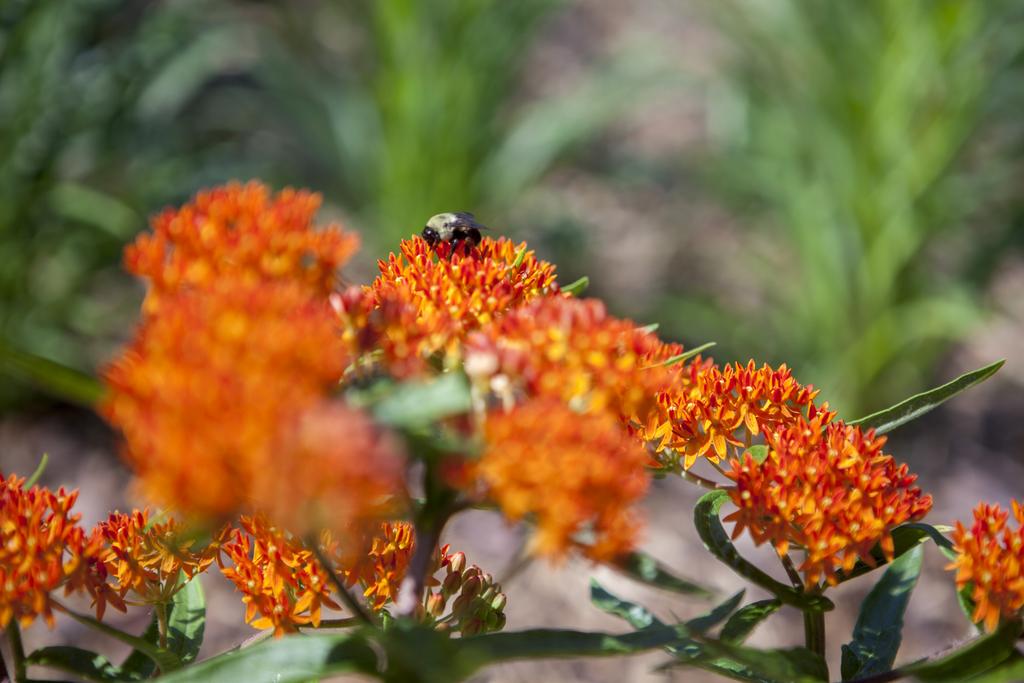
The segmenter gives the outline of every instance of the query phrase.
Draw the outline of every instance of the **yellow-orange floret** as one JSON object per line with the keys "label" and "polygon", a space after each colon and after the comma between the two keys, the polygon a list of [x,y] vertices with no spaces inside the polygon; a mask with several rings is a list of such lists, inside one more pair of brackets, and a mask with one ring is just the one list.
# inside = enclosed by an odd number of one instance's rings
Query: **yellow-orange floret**
{"label": "yellow-orange floret", "polygon": [[[715,463],[727,459],[729,446],[739,449],[751,446],[754,437],[768,430],[778,430],[796,421],[811,407],[818,392],[811,387],[798,384],[785,364],[775,370],[766,364],[758,368],[752,360],[745,366],[738,363],[721,367],[698,357],[686,366],[673,366],[670,388],[658,394],[658,410],[651,412],[640,430],[641,437],[653,443],[656,450],[671,449],[683,458],[682,469],[688,469],[702,456]],[[825,408],[816,412],[827,422],[835,415]]]}
{"label": "yellow-orange floret", "polygon": [[828,414],[812,412],[810,421],[800,418],[788,428],[766,434],[770,448],[766,459],[759,464],[748,451],[741,460],[733,460],[729,476],[736,483],[729,493],[738,510],[724,519],[735,522],[734,539],[747,529],[756,544],[771,542],[781,557],[795,545],[805,553],[800,569],[809,588],[817,586],[822,579],[834,585],[838,580],[837,571],[850,571],[858,559],[874,566],[871,550],[877,545],[888,560],[893,559],[892,529],[902,523],[922,518],[932,506],[931,496],[922,494],[905,464],[897,464],[891,456],[881,452],[886,439],[840,422],[825,425]]}
{"label": "yellow-orange floret", "polygon": [[256,480],[272,469],[287,478],[300,464],[283,463],[275,451],[283,429],[291,429],[301,414],[325,398],[343,374],[346,360],[335,316],[327,301],[311,297],[305,286],[284,280],[248,283],[225,277],[202,291],[182,291],[163,300],[159,314],[146,316],[133,341],[104,373],[108,391],[100,412],[125,435],[125,457],[136,472],[144,493],[158,504],[178,509],[190,516],[225,519],[250,506]]}
{"label": "yellow-orange floret", "polygon": [[537,525],[530,547],[538,554],[559,558],[576,548],[595,560],[607,560],[631,549],[636,543],[640,522],[634,506],[647,490],[649,477],[645,470],[647,456],[642,447],[630,436],[617,418],[607,413],[577,413],[555,398],[531,400],[507,412],[497,411],[487,416],[484,432],[485,449],[475,468],[490,497],[496,502],[507,517],[515,521],[529,516]]}
{"label": "yellow-orange floret", "polygon": [[358,248],[358,237],[334,225],[315,230],[313,221],[321,201],[320,196],[309,191],[286,189],[273,196],[262,183],[250,182],[244,185],[233,183],[199,192],[191,202],[178,209],[167,209],[151,220],[152,233],[143,233],[124,251],[127,270],[148,279],[149,286],[144,312],[155,313],[164,297],[182,290],[207,288],[226,277],[249,283],[272,280],[285,280],[300,284],[312,294],[324,297],[335,288],[338,270]]}
{"label": "yellow-orange floret", "polygon": [[1015,618],[1024,606],[1024,576],[1021,571],[1024,560],[1024,510],[1018,501],[1012,500],[1012,511],[1017,528],[1011,528],[1007,523],[1009,514],[998,506],[981,502],[974,511],[974,522],[969,530],[957,521],[953,536],[957,557],[948,569],[956,569],[956,582],[959,590],[971,583],[971,598],[975,606],[972,618],[977,624],[983,622],[987,631],[995,630],[1001,619]]}
{"label": "yellow-orange floret", "polygon": [[205,570],[215,558],[215,549],[208,547],[198,547],[195,539],[186,536],[181,526],[172,517],[162,522],[153,520],[147,509],[126,513],[114,512],[93,531],[105,541],[101,559],[120,596],[124,598],[131,590],[139,601],[148,604],[167,603],[186,581]]}
{"label": "yellow-orange floret", "polygon": [[483,383],[508,406],[530,397],[544,397],[558,400],[581,412],[606,412],[626,422],[642,422],[655,405],[657,391],[665,389],[669,376],[663,361],[680,348],[662,343],[655,335],[638,328],[634,322],[609,315],[600,300],[551,297],[540,299],[516,309],[470,336],[467,343],[466,369],[477,383]]}
{"label": "yellow-orange floret", "polygon": [[39,616],[52,628],[54,623],[52,593],[60,587],[67,594],[84,590],[93,595],[99,618],[108,603],[123,611],[125,607],[116,594],[105,587],[102,567],[97,564],[103,543],[99,538],[88,536],[78,524],[80,516],[71,512],[77,497],[78,491],[67,492],[63,487],[55,493],[43,487],[24,488],[25,479],[11,475],[5,479],[0,473],[0,628],[6,627],[14,618],[22,626],[28,626]]}
{"label": "yellow-orange floret", "polygon": [[489,323],[506,312],[537,298],[558,293],[554,265],[537,258],[526,246],[503,238],[497,240],[486,238],[474,249],[453,249],[445,242],[433,248],[417,237],[401,242],[400,252],[378,262],[380,274],[371,285],[336,296],[334,301],[345,328],[350,349],[357,354],[375,351],[381,355],[380,361],[393,375],[406,376],[425,371],[429,357],[439,353],[449,361],[459,357],[459,346],[467,333]]}

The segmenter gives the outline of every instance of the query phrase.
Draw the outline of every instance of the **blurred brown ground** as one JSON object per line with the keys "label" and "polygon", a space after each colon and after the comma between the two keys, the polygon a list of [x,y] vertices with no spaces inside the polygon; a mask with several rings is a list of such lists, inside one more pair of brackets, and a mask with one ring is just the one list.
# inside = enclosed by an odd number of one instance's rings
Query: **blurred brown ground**
{"label": "blurred brown ground", "polygon": [[[1012,496],[1021,497],[1024,479],[1024,317],[1024,261],[1005,263],[990,293],[994,316],[949,357],[936,374],[936,384],[1001,357],[1009,361],[997,377],[894,434],[887,450],[910,465],[937,503],[928,521],[940,525],[968,519],[972,508],[982,499],[1006,505]],[[615,189],[598,178],[565,171],[554,175],[532,202],[560,201],[598,225],[587,237],[587,260],[571,267],[591,276],[593,295],[607,298],[614,309],[626,313],[667,280],[710,278],[739,297],[753,297],[734,258],[740,241],[725,211],[687,186]],[[116,458],[116,441],[98,419],[71,408],[46,408],[0,417],[0,462],[5,472],[29,473],[44,451],[51,459],[42,484],[81,488],[78,509],[87,525],[131,504],[128,474]],[[661,42],[658,51],[687,65],[689,72],[714,74],[715,39],[692,12],[650,3],[627,8],[625,3],[603,0],[569,13],[534,59],[532,88],[557,88],[559,78],[573,78],[573,41],[592,41],[600,49],[640,36]],[[694,616],[712,604],[646,589],[606,569],[579,562],[556,567],[536,562],[503,586],[509,597],[508,628],[557,627],[627,631],[627,626],[588,605],[588,582],[593,576],[613,592],[644,605],[665,618]],[[745,587],[744,581],[703,551],[692,525],[691,508],[701,492],[681,480],[657,482],[645,507],[649,522],[643,548],[682,574],[717,590],[719,600]],[[952,577],[939,553],[929,546],[924,571],[910,605],[899,663],[947,648],[971,633],[954,600]],[[475,677],[480,681],[590,681],[721,680],[691,669],[652,673],[668,657],[654,652],[644,656],[598,660],[527,662],[493,667]],[[701,146],[699,116],[690,100],[668,93],[662,102],[621,124],[603,143],[605,154],[618,147],[655,157],[678,155]],[[509,568],[523,534],[489,513],[471,512],[454,519],[444,540],[499,577]],[[203,658],[233,646],[254,632],[242,624],[243,611],[237,593],[213,571],[202,578],[209,603]],[[829,664],[835,678],[840,644],[849,638],[860,598],[869,590],[875,573],[830,592],[838,608],[827,616]],[[117,657],[124,649],[60,618],[55,632],[38,623],[25,633],[27,648],[59,642],[97,648]],[[764,648],[802,644],[800,614],[785,608],[756,631],[750,643]],[[778,569],[770,551],[740,546],[772,571]],[[121,623],[140,632],[149,616],[136,610]],[[756,588],[747,590],[747,602],[766,596]]]}

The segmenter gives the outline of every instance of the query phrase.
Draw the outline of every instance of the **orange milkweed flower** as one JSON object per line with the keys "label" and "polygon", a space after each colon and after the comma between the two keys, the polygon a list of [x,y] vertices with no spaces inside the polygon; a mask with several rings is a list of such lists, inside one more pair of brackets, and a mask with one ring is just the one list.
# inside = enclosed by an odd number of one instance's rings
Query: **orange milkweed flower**
{"label": "orange milkweed flower", "polygon": [[559,558],[572,549],[579,549],[594,560],[606,560],[634,547],[640,524],[633,506],[646,493],[650,478],[645,469],[647,455],[614,416],[606,413],[577,413],[558,400],[536,398],[506,412],[496,411],[488,415],[484,428],[485,449],[475,467],[490,496],[512,521],[530,517],[537,523],[531,546],[536,553]]}
{"label": "orange milkweed flower", "polygon": [[141,602],[148,604],[167,603],[184,584],[178,582],[181,573],[189,580],[206,569],[214,560],[216,550],[211,547],[194,548],[196,540],[184,536],[184,530],[172,517],[161,523],[151,519],[148,508],[127,513],[114,512],[93,531],[104,540],[105,546],[101,559],[115,583],[114,587],[122,598],[131,590]]}
{"label": "orange milkweed flower", "polygon": [[300,283],[311,292],[325,297],[336,285],[337,269],[347,262],[358,246],[358,237],[333,224],[321,230],[314,229],[313,220],[321,202],[320,196],[309,191],[286,189],[272,196],[265,184],[250,182],[244,185],[233,183],[199,192],[192,201],[177,209],[168,209],[151,219],[152,232],[141,234],[125,250],[125,265],[129,271],[149,280],[150,286],[144,306],[144,312],[154,313],[167,295],[186,289],[207,288],[226,276],[249,283],[272,280],[285,280]]}
{"label": "orange milkweed flower", "polygon": [[974,523],[968,530],[958,521],[952,534],[957,556],[947,569],[956,569],[956,583],[959,590],[970,584],[974,585],[970,596],[976,605],[971,619],[977,623],[983,622],[987,631],[995,630],[1001,618],[1014,618],[1024,607],[1024,576],[1021,571],[1024,560],[1024,508],[1014,499],[1011,506],[1017,528],[1012,529],[1007,524],[1009,513],[998,506],[981,502],[974,511]]}
{"label": "orange milkweed flower", "polygon": [[922,518],[932,506],[932,498],[913,485],[917,477],[881,450],[886,439],[839,421],[826,425],[829,414],[818,412],[808,420],[801,418],[786,428],[766,434],[770,448],[767,458],[760,464],[747,452],[741,460],[731,460],[732,470],[728,475],[735,483],[729,494],[738,509],[724,519],[735,522],[733,539],[748,529],[755,544],[771,542],[781,557],[794,545],[804,550],[806,556],[800,567],[808,587],[816,587],[823,578],[833,585],[838,581],[837,570],[851,571],[858,558],[873,566],[872,550],[877,544],[889,561],[893,556],[892,529],[902,523]]}
{"label": "orange milkweed flower", "polygon": [[312,299],[304,285],[283,280],[248,283],[225,276],[202,291],[182,291],[163,300],[159,313],[145,318],[134,339],[103,375],[108,391],[99,412],[125,436],[124,456],[136,473],[145,495],[158,503],[198,517],[225,519],[250,506],[255,481],[270,467],[291,477],[275,451],[282,429],[290,428],[301,413],[320,402],[341,377],[346,361],[335,318],[327,300]]}
{"label": "orange milkweed flower", "polygon": [[654,407],[657,392],[665,388],[669,375],[662,362],[678,351],[679,346],[663,344],[655,335],[638,328],[632,321],[612,317],[598,299],[541,298],[510,312],[469,337],[466,352],[466,370],[478,385],[484,385],[508,407],[528,397],[554,398],[583,412],[608,412],[625,421],[640,421]]}
{"label": "orange milkweed flower", "polygon": [[334,297],[335,304],[346,330],[346,338],[355,354],[376,350],[383,355],[383,364],[396,376],[405,376],[425,371],[427,358],[438,352],[453,358],[459,354],[458,345],[467,333],[489,323],[504,313],[534,299],[558,293],[554,264],[538,259],[523,243],[516,244],[505,238],[484,238],[476,248],[452,250],[451,244],[443,243],[432,249],[421,237],[401,241],[400,252],[378,262],[380,274],[371,285]]}
{"label": "orange milkweed flower", "polygon": [[363,589],[363,594],[373,610],[378,611],[396,600],[401,583],[405,576],[415,547],[415,534],[412,524],[405,522],[384,522],[379,527],[363,549],[362,555],[358,555],[346,562],[342,560],[340,564],[343,568],[342,575],[346,586],[360,585]]}
{"label": "orange milkweed flower", "polygon": [[273,525],[262,514],[252,517],[240,517],[238,528],[231,530],[228,540],[221,544],[220,551],[232,562],[231,566],[222,566],[222,572],[243,595],[243,602],[246,606],[245,621],[259,630],[273,628],[275,636],[296,631],[298,626],[306,624],[320,625],[323,606],[339,611],[340,607],[330,596],[332,590],[329,576],[310,550],[305,547],[299,539]]}
{"label": "orange milkweed flower", "polygon": [[[638,430],[642,438],[654,444],[656,452],[670,449],[683,457],[682,469],[689,469],[699,457],[704,457],[715,464],[727,458],[729,445],[739,449],[751,446],[754,437],[768,430],[777,430],[799,419],[805,410],[810,409],[818,392],[812,387],[799,384],[784,364],[776,370],[765,364],[758,369],[752,359],[746,366],[736,363],[721,367],[698,357],[685,366],[673,366],[670,387],[658,394],[658,411],[652,411]],[[835,417],[825,405],[815,411],[826,422]]]}
{"label": "orange milkweed flower", "polygon": [[62,487],[56,493],[38,486],[24,488],[25,479],[11,475],[5,480],[0,473],[0,628],[6,627],[14,618],[23,626],[28,626],[41,616],[50,628],[54,626],[52,592],[63,586],[65,595],[84,590],[93,595],[100,619],[108,602],[124,612],[125,606],[116,596],[102,586],[104,577],[96,565],[101,549],[101,541],[87,536],[78,523],[81,515],[71,513],[78,494],[77,490],[69,493]]}

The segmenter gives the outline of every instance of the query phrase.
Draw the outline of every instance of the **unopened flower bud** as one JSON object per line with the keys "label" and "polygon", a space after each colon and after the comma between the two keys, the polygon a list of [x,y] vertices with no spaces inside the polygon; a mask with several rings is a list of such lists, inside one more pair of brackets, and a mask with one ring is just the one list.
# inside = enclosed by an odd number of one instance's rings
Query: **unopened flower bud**
{"label": "unopened flower bud", "polygon": [[449,559],[448,567],[449,571],[457,574],[461,573],[465,567],[466,563],[466,557],[464,553],[460,551],[451,556]]}
{"label": "unopened flower bud", "polygon": [[498,593],[491,601],[491,608],[496,612],[501,612],[507,603],[507,596],[503,593]]}
{"label": "unopened flower bud", "polygon": [[427,598],[426,610],[429,615],[435,618],[440,617],[444,612],[446,601],[445,597],[441,594],[432,594]]}
{"label": "unopened flower bud", "polygon": [[463,636],[471,636],[480,633],[484,628],[484,624],[478,617],[470,620],[461,626],[461,632]]}
{"label": "unopened flower bud", "polygon": [[483,590],[483,584],[478,576],[470,576],[463,584],[461,592],[461,595],[470,598],[476,597]]}

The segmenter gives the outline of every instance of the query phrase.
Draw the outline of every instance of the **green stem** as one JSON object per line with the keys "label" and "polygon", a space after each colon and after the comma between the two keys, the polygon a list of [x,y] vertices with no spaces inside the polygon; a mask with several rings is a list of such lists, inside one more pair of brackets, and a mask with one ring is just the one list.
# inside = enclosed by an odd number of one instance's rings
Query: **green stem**
{"label": "green stem", "polygon": [[364,624],[375,625],[375,620],[366,609],[349,591],[340,580],[331,561],[323,552],[314,536],[310,535],[306,540],[307,546],[311,549],[332,582],[338,595],[347,608],[353,613],[355,619]]}
{"label": "green stem", "polygon": [[157,603],[155,606],[158,624],[159,638],[159,644],[161,648],[167,648],[167,642],[168,622],[166,604],[162,603]]}
{"label": "green stem", "polygon": [[27,671],[24,650],[19,627],[16,620],[12,618],[6,629],[11,649],[14,669],[14,679],[15,683],[24,683],[27,679]]}
{"label": "green stem", "polygon": [[825,636],[824,613],[820,611],[803,611],[806,647],[810,650],[818,654],[824,659],[826,643]]}
{"label": "green stem", "polygon": [[728,488],[727,486],[693,473],[687,470],[683,470],[681,475],[685,480],[707,489],[712,490],[716,490]]}
{"label": "green stem", "polygon": [[[126,644],[141,652],[154,661],[163,670],[168,671],[174,668],[173,663],[174,655],[142,638],[127,633],[104,623],[90,616],[77,613],[56,601],[52,601],[55,608],[79,622]],[[170,661],[171,667],[167,666]]]}

